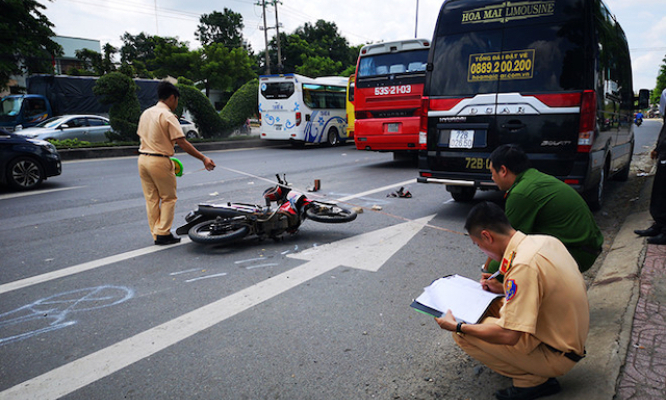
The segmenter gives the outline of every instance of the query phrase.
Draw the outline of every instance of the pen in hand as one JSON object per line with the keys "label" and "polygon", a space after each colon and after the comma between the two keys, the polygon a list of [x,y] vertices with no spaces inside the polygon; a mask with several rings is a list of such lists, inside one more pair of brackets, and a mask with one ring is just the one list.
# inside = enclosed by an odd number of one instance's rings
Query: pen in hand
{"label": "pen in hand", "polygon": [[487,278],[486,281],[496,278],[500,273],[500,270],[497,271]]}

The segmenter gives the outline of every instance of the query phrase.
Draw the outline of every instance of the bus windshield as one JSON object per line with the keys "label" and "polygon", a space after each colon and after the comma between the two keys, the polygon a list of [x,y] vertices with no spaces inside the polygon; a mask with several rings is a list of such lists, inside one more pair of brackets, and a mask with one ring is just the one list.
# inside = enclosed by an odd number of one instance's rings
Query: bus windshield
{"label": "bus windshield", "polygon": [[262,84],[261,88],[261,92],[263,96],[267,99],[287,99],[293,95],[295,86],[293,82],[270,82]]}
{"label": "bus windshield", "polygon": [[360,78],[396,74],[426,73],[425,71],[428,55],[428,49],[420,50],[396,53],[390,53],[366,56],[360,59],[359,66],[357,73],[357,78]]}

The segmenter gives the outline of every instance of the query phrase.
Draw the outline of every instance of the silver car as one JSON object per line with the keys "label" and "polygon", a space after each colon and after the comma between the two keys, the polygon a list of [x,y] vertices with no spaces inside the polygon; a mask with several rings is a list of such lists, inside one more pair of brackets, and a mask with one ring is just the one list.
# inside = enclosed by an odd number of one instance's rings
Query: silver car
{"label": "silver car", "polygon": [[109,142],[105,134],[112,130],[109,119],[103,117],[91,115],[64,115],[66,116],[54,117],[46,120],[33,127],[24,129],[15,133],[31,138],[46,140],[53,139],[57,140],[76,139],[80,141],[95,142]]}
{"label": "silver car", "polygon": [[181,125],[181,127],[187,139],[200,138],[200,136],[197,128],[195,124],[192,122],[183,118],[179,118],[179,121]]}

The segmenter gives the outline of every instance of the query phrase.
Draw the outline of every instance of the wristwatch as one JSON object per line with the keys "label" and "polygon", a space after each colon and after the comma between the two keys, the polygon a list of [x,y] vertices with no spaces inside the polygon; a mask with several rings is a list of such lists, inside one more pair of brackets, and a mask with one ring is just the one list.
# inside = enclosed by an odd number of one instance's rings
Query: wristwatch
{"label": "wristwatch", "polygon": [[456,329],[456,333],[461,334],[463,333],[461,329],[462,325],[466,323],[462,321],[461,321],[457,323]]}

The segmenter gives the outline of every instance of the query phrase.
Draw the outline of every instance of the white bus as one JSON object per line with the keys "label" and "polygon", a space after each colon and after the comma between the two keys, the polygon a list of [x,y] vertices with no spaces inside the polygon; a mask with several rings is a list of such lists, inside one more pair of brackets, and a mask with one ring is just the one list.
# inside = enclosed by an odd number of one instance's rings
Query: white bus
{"label": "white bus", "polygon": [[307,143],[327,143],[332,146],[347,140],[346,103],[346,89],[349,78],[341,77],[323,77],[314,79],[294,74],[260,76],[258,100],[261,117],[261,139],[272,140],[289,140],[295,146],[301,146]]}

